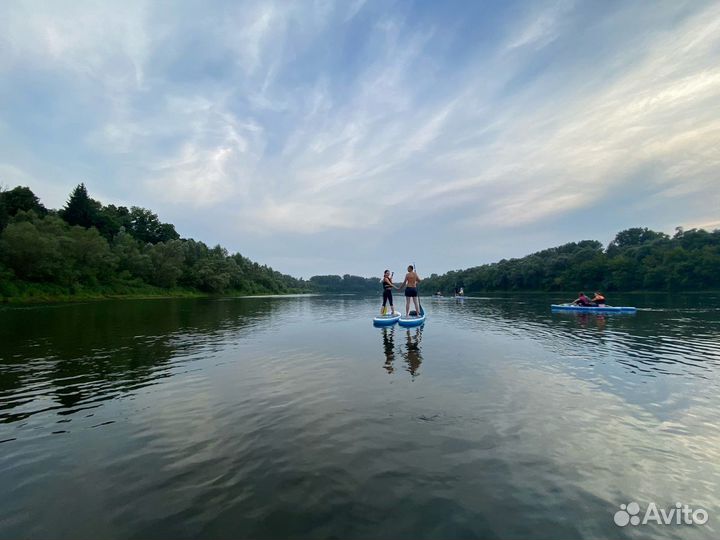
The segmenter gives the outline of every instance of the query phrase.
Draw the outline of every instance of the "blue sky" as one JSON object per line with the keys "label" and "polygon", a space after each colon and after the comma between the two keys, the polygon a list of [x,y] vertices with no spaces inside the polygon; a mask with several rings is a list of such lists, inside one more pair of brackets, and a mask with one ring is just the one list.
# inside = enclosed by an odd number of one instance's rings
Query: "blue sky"
{"label": "blue sky", "polygon": [[581,239],[608,241],[623,227],[646,226],[671,233],[676,226],[720,226],[720,3],[694,0],[649,2],[314,1],[210,2],[148,1],[106,2],[9,0],[0,9],[0,182],[7,187],[28,184],[49,207],[61,207],[73,187],[82,180],[101,202],[149,207],[183,235],[226,247],[298,277],[328,273],[377,275],[387,266],[398,272],[415,260],[421,274],[463,268]]}

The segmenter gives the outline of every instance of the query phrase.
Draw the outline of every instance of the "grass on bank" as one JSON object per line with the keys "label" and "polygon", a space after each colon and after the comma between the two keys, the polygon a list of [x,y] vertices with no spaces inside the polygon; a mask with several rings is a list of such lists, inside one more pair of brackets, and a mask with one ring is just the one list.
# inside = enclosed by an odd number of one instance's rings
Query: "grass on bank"
{"label": "grass on bank", "polygon": [[[18,281],[0,281],[0,302],[7,304],[29,304],[86,301],[93,300],[120,299],[184,298],[195,298],[210,297],[219,295],[194,289],[178,287],[167,289],[141,283],[119,283],[108,285],[85,286],[79,285],[65,286],[49,283],[33,283]],[[269,290],[262,287],[254,287],[250,289],[224,291],[221,296],[283,294],[308,292],[299,290],[275,291]]]}

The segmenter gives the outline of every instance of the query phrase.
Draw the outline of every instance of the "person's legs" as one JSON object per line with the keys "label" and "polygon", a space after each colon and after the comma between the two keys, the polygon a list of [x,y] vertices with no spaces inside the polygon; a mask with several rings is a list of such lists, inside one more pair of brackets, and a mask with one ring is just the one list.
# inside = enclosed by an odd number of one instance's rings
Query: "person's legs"
{"label": "person's legs", "polygon": [[406,315],[404,316],[409,317],[410,305],[411,298],[408,296],[406,296]]}
{"label": "person's legs", "polygon": [[413,301],[415,306],[415,309],[417,316],[420,316],[420,311],[419,306],[418,297],[417,295],[413,297]]}

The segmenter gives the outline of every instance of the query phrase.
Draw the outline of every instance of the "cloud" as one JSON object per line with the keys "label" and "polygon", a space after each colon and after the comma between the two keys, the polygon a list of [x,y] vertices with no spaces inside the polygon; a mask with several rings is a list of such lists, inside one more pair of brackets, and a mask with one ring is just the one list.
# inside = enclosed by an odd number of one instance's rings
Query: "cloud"
{"label": "cloud", "polygon": [[0,70],[7,70],[28,65],[71,73],[111,90],[120,91],[143,85],[144,67],[150,45],[145,24],[147,13],[145,2],[133,2],[122,5],[101,4],[87,1],[73,2],[53,2],[44,4],[41,10],[35,2],[15,2],[12,9],[5,10],[2,39],[5,43],[4,60],[0,60]]}
{"label": "cloud", "polygon": [[[526,245],[502,241],[522,233],[564,240],[569,232],[558,223],[601,208],[613,208],[618,222],[601,226],[622,228],[626,215],[662,226],[713,221],[720,195],[717,181],[720,157],[720,72],[715,61],[720,50],[720,6],[711,2],[644,7],[625,3],[601,8],[572,2],[534,2],[519,10],[497,5],[480,13],[470,4],[451,12],[433,4],[220,2],[209,8],[180,3],[168,14],[155,3],[139,2],[123,4],[61,2],[49,4],[15,3],[0,24],[0,98],[19,104],[0,113],[0,162],[6,170],[26,171],[38,189],[66,189],[82,177],[98,193],[165,212],[187,235],[227,242],[270,262],[279,256],[260,239],[270,234],[287,245],[283,261],[299,261],[310,250],[318,261],[329,240],[362,248],[339,248],[338,259],[360,262],[382,248],[389,215],[395,231],[423,231],[424,249],[438,255],[437,270],[483,262],[466,259],[446,238],[457,238],[459,245],[491,240],[510,255],[522,255]],[[52,121],[34,117],[23,96],[34,95],[38,111],[52,110]],[[603,228],[581,221],[582,234],[607,234]]]}
{"label": "cloud", "polygon": [[151,163],[143,184],[153,196],[168,202],[178,204],[188,204],[194,207],[209,207],[233,197],[243,198],[251,191],[251,181],[259,181],[254,176],[264,145],[263,128],[251,119],[241,120],[231,113],[222,101],[215,102],[199,98],[189,100],[173,98],[166,102],[167,109],[173,112],[175,129],[187,133],[173,155]]}
{"label": "cloud", "polygon": [[543,5],[538,11],[532,12],[527,21],[511,34],[511,38],[506,46],[506,50],[509,51],[526,47],[531,47],[537,49],[544,47],[559,37],[560,33],[560,24],[566,14],[573,6],[574,2],[563,1],[548,5]]}

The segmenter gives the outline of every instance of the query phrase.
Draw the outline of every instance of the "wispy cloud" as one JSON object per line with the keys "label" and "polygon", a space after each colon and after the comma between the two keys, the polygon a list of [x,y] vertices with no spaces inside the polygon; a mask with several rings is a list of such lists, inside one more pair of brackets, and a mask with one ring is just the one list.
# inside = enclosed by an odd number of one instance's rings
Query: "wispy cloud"
{"label": "wispy cloud", "polygon": [[536,9],[528,10],[527,19],[515,29],[511,30],[509,42],[506,46],[507,52],[526,47],[538,49],[548,45],[560,36],[561,25],[568,11],[574,6],[574,2],[563,0],[553,4],[545,5],[539,4]]}

